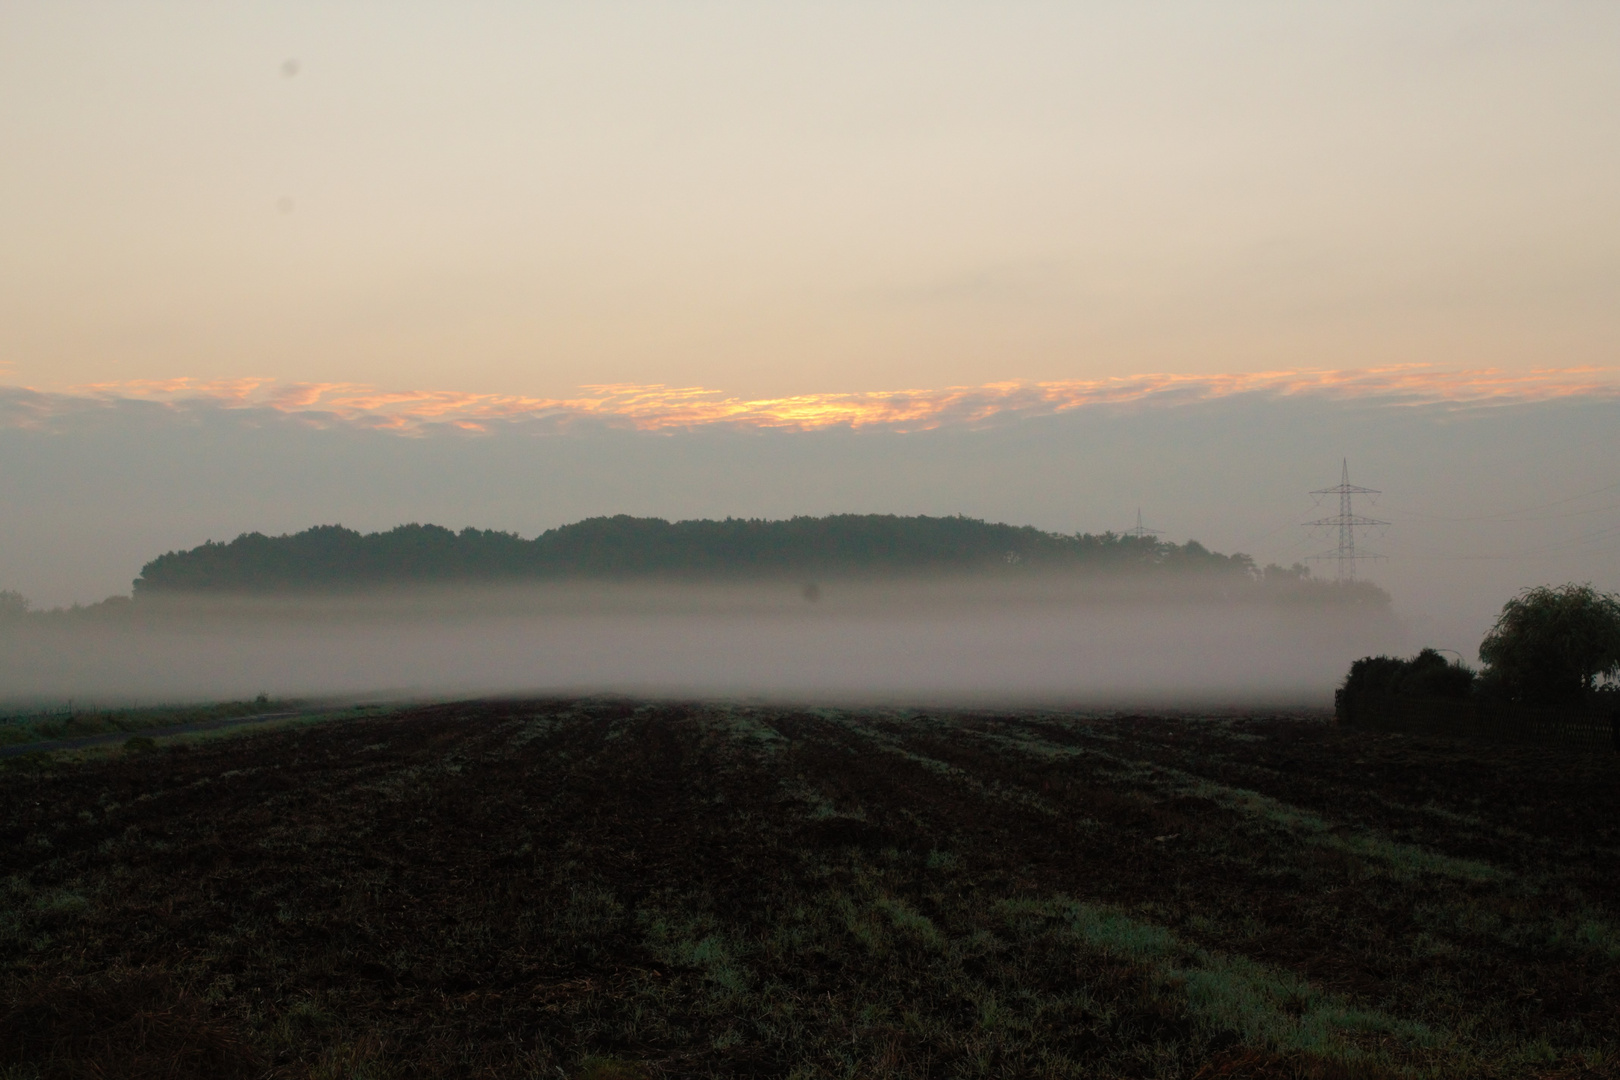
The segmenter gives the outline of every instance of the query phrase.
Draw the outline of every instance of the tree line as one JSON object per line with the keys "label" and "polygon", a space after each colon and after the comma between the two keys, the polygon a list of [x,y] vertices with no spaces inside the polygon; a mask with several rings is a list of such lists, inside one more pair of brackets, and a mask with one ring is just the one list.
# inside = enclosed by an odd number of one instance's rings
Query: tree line
{"label": "tree line", "polygon": [[[1051,569],[1267,584],[1282,590],[1309,591],[1329,585],[1312,580],[1304,567],[1260,567],[1246,554],[1219,554],[1192,540],[1182,544],[1111,532],[1064,534],[958,516],[944,517],[848,514],[818,517],[670,521],[624,515],[592,518],[546,531],[532,540],[507,532],[410,524],[367,535],[338,525],[319,526],[292,535],[268,536],[257,532],[162,555],[146,564],[134,584],[135,597],[183,593],[264,593],[346,590],[393,586],[577,578],[685,578],[814,577],[972,572],[1017,574]],[[1355,600],[1378,603],[1384,594],[1370,586],[1355,592]]]}

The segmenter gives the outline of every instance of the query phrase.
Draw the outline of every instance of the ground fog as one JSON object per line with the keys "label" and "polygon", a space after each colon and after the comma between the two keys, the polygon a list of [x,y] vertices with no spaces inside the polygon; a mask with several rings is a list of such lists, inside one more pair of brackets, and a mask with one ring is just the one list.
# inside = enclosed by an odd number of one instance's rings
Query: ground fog
{"label": "ground fog", "polygon": [[1011,586],[977,582],[834,582],[731,585],[570,584],[518,589],[377,594],[361,597],[123,604],[104,610],[34,616],[0,627],[0,697],[10,702],[136,703],[141,701],[382,693],[425,696],[546,691],[698,695],[754,695],[777,699],[858,700],[1323,704],[1356,656],[1405,646],[1398,625],[1383,612],[1197,595],[1111,591],[1060,581]]}

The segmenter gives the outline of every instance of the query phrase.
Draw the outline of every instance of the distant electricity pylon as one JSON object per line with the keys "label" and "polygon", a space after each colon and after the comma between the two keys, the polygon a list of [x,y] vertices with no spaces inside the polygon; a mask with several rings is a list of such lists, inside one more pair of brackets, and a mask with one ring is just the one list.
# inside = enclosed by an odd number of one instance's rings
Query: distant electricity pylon
{"label": "distant electricity pylon", "polygon": [[1318,519],[1304,523],[1307,527],[1328,529],[1337,528],[1338,542],[1336,550],[1308,557],[1312,560],[1334,560],[1336,565],[1335,579],[1342,582],[1356,580],[1356,565],[1358,560],[1381,559],[1381,555],[1356,549],[1356,528],[1385,528],[1388,522],[1354,514],[1353,499],[1356,495],[1377,496],[1381,491],[1352,485],[1349,481],[1347,459],[1342,464],[1341,483],[1335,487],[1312,491],[1311,495],[1322,496],[1337,494],[1340,500],[1339,513],[1335,516]]}
{"label": "distant electricity pylon", "polygon": [[1160,535],[1160,531],[1146,528],[1144,527],[1140,507],[1136,512],[1136,523],[1134,528],[1128,531],[1126,535],[1139,539],[1143,539],[1147,537]]}

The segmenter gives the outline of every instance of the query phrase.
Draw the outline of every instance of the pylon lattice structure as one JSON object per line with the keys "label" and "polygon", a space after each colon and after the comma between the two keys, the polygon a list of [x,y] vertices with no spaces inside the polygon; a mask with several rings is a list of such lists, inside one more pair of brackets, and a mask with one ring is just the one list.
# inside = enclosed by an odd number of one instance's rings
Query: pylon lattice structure
{"label": "pylon lattice structure", "polygon": [[1138,539],[1160,535],[1160,531],[1146,528],[1144,527],[1140,507],[1136,512],[1136,526],[1125,534]]}
{"label": "pylon lattice structure", "polygon": [[1356,548],[1356,530],[1388,527],[1389,522],[1359,515],[1354,512],[1353,500],[1356,495],[1375,496],[1382,493],[1378,490],[1352,485],[1349,481],[1347,459],[1342,464],[1341,483],[1334,487],[1315,490],[1309,493],[1316,496],[1339,495],[1339,514],[1303,523],[1309,528],[1337,529],[1338,541],[1336,550],[1308,557],[1316,561],[1334,560],[1335,564],[1335,579],[1342,582],[1356,580],[1358,561],[1373,559],[1382,559],[1382,555]]}

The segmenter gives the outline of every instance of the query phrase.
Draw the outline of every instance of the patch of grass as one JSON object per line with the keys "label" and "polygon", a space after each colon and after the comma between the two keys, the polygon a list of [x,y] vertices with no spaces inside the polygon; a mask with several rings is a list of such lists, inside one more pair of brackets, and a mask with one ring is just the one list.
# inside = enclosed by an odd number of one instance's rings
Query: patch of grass
{"label": "patch of grass", "polygon": [[641,1064],[613,1057],[590,1056],[584,1060],[575,1074],[576,1080],[646,1080],[650,1075],[649,1071]]}
{"label": "patch of grass", "polygon": [[1147,967],[1156,979],[1184,994],[1191,1013],[1212,1033],[1238,1031],[1246,1044],[1306,1053],[1313,1058],[1345,1064],[1373,1061],[1386,1068],[1393,1066],[1365,1036],[1389,1037],[1411,1048],[1435,1045],[1437,1035],[1425,1025],[1397,1019],[1373,1009],[1359,1008],[1291,974],[1267,968],[1245,958],[1226,955],[1190,945],[1165,928],[1133,918],[1117,910],[1064,898],[1041,901],[1009,900],[998,905],[1005,918],[1018,927],[1053,920],[1061,922],[1075,947],[1097,950]]}

